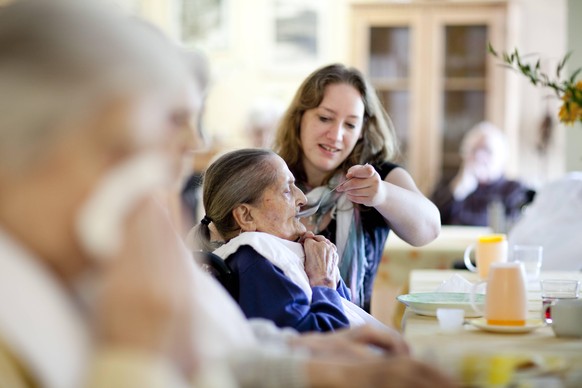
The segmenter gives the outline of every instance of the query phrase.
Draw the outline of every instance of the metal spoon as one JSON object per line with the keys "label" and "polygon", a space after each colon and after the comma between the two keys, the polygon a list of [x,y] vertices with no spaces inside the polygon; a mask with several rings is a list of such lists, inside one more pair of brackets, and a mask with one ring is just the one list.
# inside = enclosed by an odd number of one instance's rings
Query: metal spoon
{"label": "metal spoon", "polygon": [[324,201],[324,200],[341,186],[352,179],[354,178],[349,178],[341,183],[335,187],[330,191],[321,196],[320,200],[315,204],[310,207],[300,211],[296,214],[296,217],[301,218],[308,217],[316,213]]}

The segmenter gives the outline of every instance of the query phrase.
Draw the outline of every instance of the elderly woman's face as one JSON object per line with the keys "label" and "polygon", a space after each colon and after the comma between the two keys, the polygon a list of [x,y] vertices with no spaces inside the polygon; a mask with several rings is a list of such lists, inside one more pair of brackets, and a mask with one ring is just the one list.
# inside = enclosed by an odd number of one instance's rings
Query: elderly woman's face
{"label": "elderly woman's face", "polygon": [[257,231],[268,233],[287,240],[295,241],[306,232],[305,227],[296,216],[299,208],[305,204],[307,200],[305,196],[301,190],[295,186],[295,179],[285,163],[279,156],[274,156],[270,158],[269,163],[276,173],[276,178],[274,183],[266,189],[259,201],[251,207],[251,212]]}

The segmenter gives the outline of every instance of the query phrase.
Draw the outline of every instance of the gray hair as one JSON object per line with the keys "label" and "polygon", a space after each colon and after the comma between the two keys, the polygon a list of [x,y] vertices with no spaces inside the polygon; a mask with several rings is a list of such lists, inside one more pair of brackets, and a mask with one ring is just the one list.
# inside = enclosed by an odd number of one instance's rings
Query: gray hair
{"label": "gray hair", "polygon": [[187,73],[182,55],[156,29],[142,21],[117,13],[115,9],[87,1],[59,0],[44,1],[22,0],[0,8],[0,164],[6,168],[20,169],[40,160],[48,148],[75,126],[67,125],[98,110],[108,98],[127,97],[154,90],[169,91],[184,84]]}
{"label": "gray hair", "polygon": [[482,121],[473,126],[464,136],[461,142],[460,151],[461,156],[465,158],[470,155],[481,138],[485,137],[490,139],[496,143],[494,149],[497,156],[503,162],[508,158],[508,145],[506,136],[502,130],[490,122],[486,121]]}
{"label": "gray hair", "polygon": [[[209,166],[204,175],[203,188],[203,202],[206,214],[222,237],[227,240],[233,237],[240,229],[233,215],[233,209],[242,204],[253,204],[260,200],[266,189],[276,181],[276,172],[268,161],[277,156],[274,152],[264,149],[240,149],[226,154],[222,156]],[[202,250],[210,251],[216,248],[216,244],[210,243],[210,231],[207,224],[201,223],[194,228],[194,243]]]}
{"label": "gray hair", "polygon": [[210,85],[211,77],[210,67],[208,59],[206,55],[202,51],[198,50],[189,50],[184,52],[187,67],[193,76],[197,84],[199,90],[203,95],[206,94]]}

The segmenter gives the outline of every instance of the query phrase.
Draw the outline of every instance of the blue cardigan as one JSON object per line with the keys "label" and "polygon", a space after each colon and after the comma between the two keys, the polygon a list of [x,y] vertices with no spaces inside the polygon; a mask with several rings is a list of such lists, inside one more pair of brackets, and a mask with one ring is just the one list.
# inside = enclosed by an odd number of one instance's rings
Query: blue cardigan
{"label": "blue cardigan", "polygon": [[226,261],[229,265],[238,279],[239,289],[237,301],[247,318],[263,318],[271,320],[279,327],[291,327],[300,332],[319,331],[331,331],[341,328],[349,327],[349,322],[344,313],[341,297],[349,300],[350,293],[344,282],[340,280],[336,290],[325,287],[312,287],[313,292],[311,304],[303,290],[284,274],[282,270],[274,265],[250,246],[241,246],[236,252],[228,257]]}

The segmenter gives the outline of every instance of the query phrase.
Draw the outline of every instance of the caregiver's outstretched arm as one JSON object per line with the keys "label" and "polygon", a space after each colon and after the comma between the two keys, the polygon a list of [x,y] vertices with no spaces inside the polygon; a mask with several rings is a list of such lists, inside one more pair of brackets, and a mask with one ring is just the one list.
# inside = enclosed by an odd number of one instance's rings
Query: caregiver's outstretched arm
{"label": "caregiver's outstretched arm", "polygon": [[414,246],[422,246],[434,240],[440,232],[440,215],[436,206],[420,192],[409,173],[401,168],[394,168],[383,181],[377,171],[370,165],[357,165],[350,168],[346,175],[347,179],[354,178],[347,182],[338,189],[339,192],[345,192],[348,198],[353,202],[375,208],[388,222],[395,233],[405,241]]}

